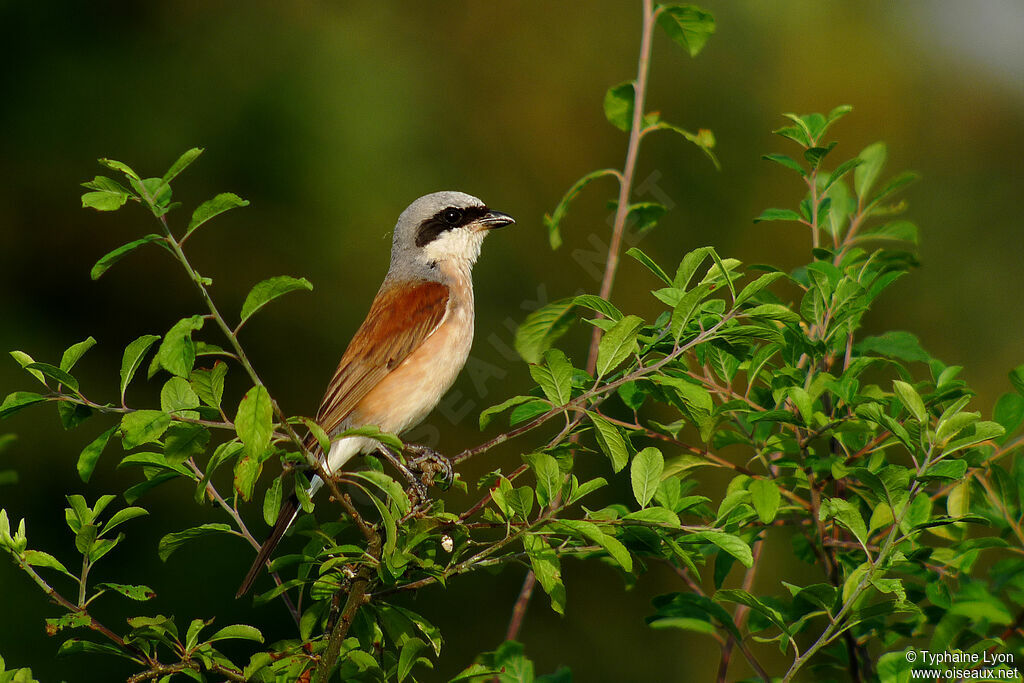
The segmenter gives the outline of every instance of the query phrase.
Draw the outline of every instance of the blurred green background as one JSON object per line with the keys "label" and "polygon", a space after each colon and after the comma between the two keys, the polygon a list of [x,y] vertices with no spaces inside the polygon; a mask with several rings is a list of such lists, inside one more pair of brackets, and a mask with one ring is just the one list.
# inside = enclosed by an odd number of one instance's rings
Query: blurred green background
{"label": "blurred green background", "polygon": [[[77,184],[100,172],[95,157],[113,157],[155,176],[191,145],[207,151],[174,186],[186,209],[171,216],[181,225],[194,205],[220,191],[236,191],[253,205],[218,219],[189,242],[195,264],[215,280],[213,292],[225,311],[236,311],[252,283],[279,273],[309,277],[317,288],[274,304],[247,326],[244,339],[258,368],[287,412],[312,415],[333,367],[386,271],[391,225],[413,198],[438,189],[462,189],[517,217],[519,225],[490,237],[476,271],[478,335],[469,370],[417,437],[452,453],[483,440],[475,424],[479,410],[529,386],[525,365],[508,358],[514,326],[536,302],[598,288],[588,256],[607,240],[610,186],[596,185],[579,198],[563,228],[567,244],[551,253],[540,219],[577,177],[594,168],[622,165],[626,138],[606,123],[600,106],[606,88],[635,76],[640,2],[621,0],[578,2],[323,3],[322,2],[0,3],[4,65],[0,75],[0,350],[20,349],[53,363],[65,347],[92,334],[99,342],[76,372],[91,399],[113,400],[123,346],[142,333],[161,333],[200,305],[181,273],[157,249],[136,253],[94,284],[87,273],[99,255],[155,227],[136,206],[111,215],[81,210]],[[924,176],[909,192],[910,217],[922,227],[921,269],[892,288],[868,320],[869,330],[904,329],[916,333],[930,352],[964,369],[984,411],[1007,386],[1006,370],[1024,361],[1021,212],[1024,178],[1024,5],[1014,1],[954,2],[704,2],[718,19],[718,33],[695,61],[659,34],[655,43],[649,105],[682,127],[713,129],[723,167],[718,173],[695,148],[673,137],[647,139],[637,178],[674,207],[641,248],[666,265],[691,248],[711,243],[724,255],[791,268],[808,259],[809,237],[792,225],[750,223],[767,206],[794,206],[802,194],[792,175],[759,159],[761,153],[796,149],[770,133],[784,111],[824,111],[848,102],[855,111],[833,129],[843,159],[879,138],[890,143],[890,173],[910,167]],[[579,681],[708,680],[717,666],[717,650],[699,636],[646,628],[650,596],[683,588],[676,577],[653,571],[627,593],[607,566],[567,561],[568,614],[559,619],[538,596],[521,636],[541,672],[568,664]],[[171,485],[147,498],[153,516],[125,527],[130,539],[100,565],[98,581],[149,582],[160,596],[148,605],[99,604],[97,614],[119,630],[125,616],[151,611],[177,615],[180,623],[214,613],[260,625],[271,638],[289,635],[289,619],[277,604],[255,609],[231,598],[252,552],[234,539],[197,542],[162,565],[154,552],[160,535],[202,521],[221,521],[215,509],[195,507],[185,485]],[[63,495],[124,490],[139,472],[112,469],[119,446],[113,444],[87,487],[74,474],[76,453],[110,422],[97,417],[72,433],[61,432],[53,408],[36,408],[0,425],[21,438],[0,457],[0,468],[17,468],[22,483],[0,488],[0,507],[28,522],[30,543],[70,562],[70,537],[63,525]],[[514,567],[496,575],[477,574],[409,600],[442,629],[447,641],[439,666],[422,680],[444,680],[501,641],[525,569]],[[108,681],[126,677],[118,663],[92,655],[55,661],[56,640],[44,635],[41,618],[58,613],[10,562],[0,560],[0,651],[10,665],[30,665],[41,680]],[[621,308],[651,314],[650,278],[627,258],[612,297]],[[793,565],[784,539],[758,578],[762,591],[814,569]],[[508,447],[469,463],[465,478],[517,463],[516,450]],[[0,362],[0,395],[33,385],[11,359]],[[156,384],[136,380],[129,403],[154,401]],[[564,345],[582,365],[585,337],[577,332]],[[246,512],[261,535],[266,529],[255,505]],[[235,373],[234,395],[246,389]],[[452,493],[453,507],[469,501]]]}

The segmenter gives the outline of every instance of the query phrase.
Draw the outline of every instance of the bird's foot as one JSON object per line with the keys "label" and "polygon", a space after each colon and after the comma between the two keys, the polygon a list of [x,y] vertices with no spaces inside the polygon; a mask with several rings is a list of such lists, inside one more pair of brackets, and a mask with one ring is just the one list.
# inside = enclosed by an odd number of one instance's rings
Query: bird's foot
{"label": "bird's foot", "polygon": [[414,509],[419,509],[423,507],[429,508],[431,503],[427,489],[427,485],[421,482],[412,469],[410,469],[394,451],[385,446],[381,446],[378,451],[386,460],[402,474],[409,484],[409,487],[406,492]]}
{"label": "bird's foot", "polygon": [[[439,452],[428,447],[415,444],[405,444],[405,450],[410,469],[420,472],[420,481],[425,487],[437,483],[442,490],[448,490],[454,481],[454,469],[450,460]],[[438,482],[436,474],[442,474],[441,478]]]}

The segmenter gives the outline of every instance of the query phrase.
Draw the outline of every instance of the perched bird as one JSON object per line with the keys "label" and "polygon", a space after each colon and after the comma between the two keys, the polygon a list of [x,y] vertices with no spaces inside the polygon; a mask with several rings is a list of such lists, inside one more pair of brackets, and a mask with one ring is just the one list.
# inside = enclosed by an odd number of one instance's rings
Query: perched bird
{"label": "perched bird", "polygon": [[[400,434],[418,424],[430,413],[457,378],[468,357],[474,333],[474,297],[471,274],[487,232],[516,222],[508,214],[491,210],[477,198],[460,192],[446,191],[419,197],[400,215],[394,231],[390,267],[366,317],[349,344],[328,387],[317,415],[317,422],[332,438],[344,430],[372,424],[385,432]],[[299,511],[295,495],[283,504],[276,523],[237,593],[238,598],[246,593]],[[324,463],[332,475],[356,454],[376,451],[381,445],[371,438],[350,436],[334,440]],[[311,494],[323,485],[319,477],[312,478]]]}

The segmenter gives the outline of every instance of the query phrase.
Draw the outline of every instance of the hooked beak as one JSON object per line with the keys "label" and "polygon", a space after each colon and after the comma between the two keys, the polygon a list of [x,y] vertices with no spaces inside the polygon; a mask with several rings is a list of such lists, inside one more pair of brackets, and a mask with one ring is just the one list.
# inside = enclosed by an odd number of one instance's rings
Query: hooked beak
{"label": "hooked beak", "polygon": [[500,228],[517,222],[509,215],[499,211],[491,210],[476,222],[482,230],[488,230]]}

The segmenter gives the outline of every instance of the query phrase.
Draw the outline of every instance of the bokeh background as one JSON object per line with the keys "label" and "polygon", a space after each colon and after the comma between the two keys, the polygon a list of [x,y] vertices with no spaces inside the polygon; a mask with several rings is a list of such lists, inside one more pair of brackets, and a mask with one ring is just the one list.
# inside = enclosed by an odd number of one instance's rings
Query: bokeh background
{"label": "bokeh background", "polygon": [[[187,210],[219,191],[235,191],[253,204],[218,219],[190,241],[192,256],[226,311],[236,311],[252,283],[279,273],[309,277],[317,288],[274,304],[249,325],[243,338],[263,376],[288,413],[313,414],[327,378],[386,270],[391,225],[409,200],[436,189],[462,189],[517,217],[518,226],[490,237],[476,271],[478,331],[471,369],[419,435],[451,453],[483,440],[475,425],[479,410],[529,386],[524,365],[507,357],[515,325],[536,302],[598,288],[586,255],[607,239],[610,187],[596,184],[580,197],[564,227],[566,245],[551,253],[541,221],[576,177],[595,168],[622,165],[626,139],[604,121],[601,104],[606,87],[634,77],[640,2],[625,0],[501,3],[298,2],[0,3],[0,55],[0,350],[20,349],[54,363],[65,347],[92,334],[99,342],[77,369],[85,391],[98,401],[114,399],[122,347],[141,333],[160,333],[200,305],[184,278],[158,250],[136,253],[94,284],[87,275],[94,260],[115,246],[153,229],[137,206],[112,215],[81,210],[77,184],[101,171],[94,160],[105,155],[157,176],[186,148],[203,145],[207,152],[174,185]],[[924,176],[909,192],[910,217],[922,227],[921,269],[892,288],[868,319],[869,330],[904,329],[918,334],[927,350],[964,370],[983,411],[1007,388],[1006,370],[1024,361],[1022,202],[1024,185],[1024,5],[1016,2],[707,2],[719,31],[695,61],[659,34],[655,40],[649,103],[671,122],[715,131],[723,169],[717,173],[695,148],[673,137],[649,138],[637,177],[672,202],[672,210],[641,246],[662,263],[674,264],[687,249],[706,244],[745,261],[794,266],[808,259],[808,236],[792,225],[750,222],[765,206],[794,206],[802,194],[790,173],[758,159],[763,152],[796,150],[771,134],[783,111],[824,111],[848,102],[855,111],[833,129],[844,159],[879,138],[889,142],[891,172],[911,168]],[[682,588],[675,577],[652,571],[627,593],[609,567],[568,561],[569,613],[559,619],[538,596],[521,636],[542,673],[568,664],[579,681],[708,680],[718,663],[711,642],[680,632],[651,631],[643,624],[651,596]],[[277,604],[255,609],[231,598],[252,551],[232,539],[197,542],[162,565],[154,553],[160,535],[202,521],[220,521],[215,510],[192,505],[187,487],[170,485],[148,497],[152,517],[126,525],[129,541],[100,565],[101,580],[154,583],[159,598],[147,605],[100,604],[98,614],[119,629],[128,613],[172,613],[182,622],[214,613],[260,625],[271,638],[289,634],[289,620]],[[112,445],[87,487],[73,470],[78,450],[109,423],[100,417],[71,433],[62,432],[51,407],[21,413],[0,427],[21,437],[0,459],[20,473],[21,485],[0,487],[0,503],[14,518],[27,517],[31,544],[70,562],[62,496],[124,490],[139,474],[114,468],[117,445]],[[445,680],[500,641],[525,570],[516,566],[496,575],[478,574],[409,599],[444,632],[447,643],[437,670],[422,680]],[[10,665],[31,665],[41,681],[123,680],[125,669],[99,656],[55,660],[57,641],[44,635],[41,618],[58,613],[8,561],[0,561],[0,651]],[[627,258],[612,297],[621,308],[653,312],[649,277]],[[810,569],[792,566],[784,543],[766,556],[761,588]],[[465,478],[517,463],[510,447],[469,464]],[[0,394],[33,386],[12,360],[0,360]],[[128,399],[139,406],[154,399],[156,386],[138,380]],[[585,337],[577,333],[564,345],[582,364]],[[257,505],[245,512],[264,534]]]}

